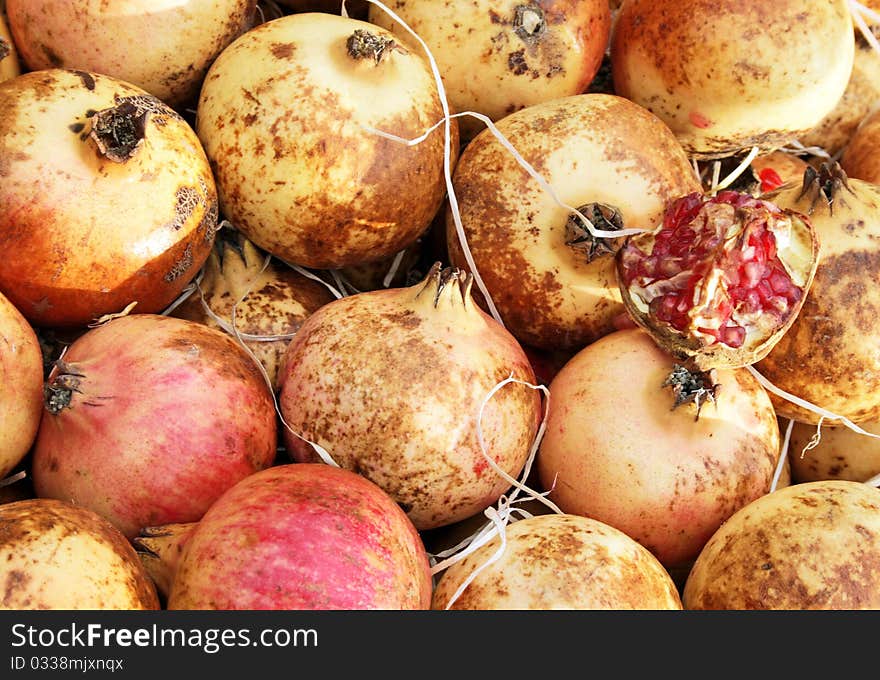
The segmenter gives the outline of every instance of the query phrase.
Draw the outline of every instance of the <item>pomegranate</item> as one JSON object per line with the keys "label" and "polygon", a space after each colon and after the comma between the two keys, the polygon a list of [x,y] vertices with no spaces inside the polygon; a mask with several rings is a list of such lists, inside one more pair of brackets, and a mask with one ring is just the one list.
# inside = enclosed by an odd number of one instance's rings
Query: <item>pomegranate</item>
{"label": "pomegranate", "polygon": [[682,606],[678,591],[670,575],[648,550],[622,532],[601,522],[582,516],[552,513],[519,520],[505,527],[505,544],[499,558],[493,560],[500,547],[500,538],[496,537],[443,572],[434,591],[432,609],[477,610],[641,610],[681,610]]}
{"label": "pomegranate", "polygon": [[880,145],[880,106],[876,110],[866,116],[851,137],[840,158],[841,167],[849,177],[876,184],[880,184],[880,155],[876,152]]}
{"label": "pomegranate", "polygon": [[211,66],[199,96],[196,127],[215,172],[223,214],[255,244],[290,264],[322,269],[339,268],[391,256],[413,243],[429,226],[446,193],[444,173],[445,151],[456,160],[458,144],[456,119],[438,129],[417,145],[407,145],[382,133],[408,139],[419,137],[445,116],[427,60],[402,46],[391,33],[367,22],[328,13],[308,12],[270,20],[247,32],[225,49]]}
{"label": "pomegranate", "polygon": [[21,74],[21,67],[16,46],[8,27],[7,21],[3,7],[3,3],[0,3],[0,82],[14,77]]}
{"label": "pomegranate", "polygon": [[691,361],[698,369],[745,366],[764,358],[795,320],[818,267],[819,243],[814,229],[805,215],[739,191],[725,190],[711,196],[695,191],[668,204],[661,225],[655,230],[630,237],[617,253],[617,272],[624,303],[632,318],[650,333],[663,348],[681,360]]}
{"label": "pomegranate", "polygon": [[[400,0],[390,4],[393,11],[427,46],[438,64],[452,109],[456,111],[474,111],[495,121],[527,106],[583,92],[597,73],[610,36],[611,14],[607,0],[477,0],[467,3],[445,0],[441,2],[425,2],[421,0]],[[417,53],[424,53],[421,44],[383,8],[371,3],[368,13],[369,21],[389,30]],[[466,115],[458,121],[463,142],[468,141],[484,128],[484,122]]]}
{"label": "pomegranate", "polygon": [[793,479],[798,483],[803,482],[829,480],[843,480],[866,482],[880,474],[880,419],[875,418],[860,425],[860,429],[877,436],[869,436],[846,427],[830,427],[823,425],[817,430],[816,426],[803,423],[795,423],[792,430],[789,452]]}
{"label": "pomegranate", "polygon": [[[171,106],[177,107],[194,102],[208,67],[224,47],[251,26],[257,0],[178,0],[158,4],[153,0],[103,0],[99,3],[82,0],[6,0],[9,22],[23,61],[30,70],[69,68],[101,73],[137,85]],[[137,58],[132,58],[132,46],[147,44],[150,48],[139,50]]]}
{"label": "pomegranate", "polygon": [[375,484],[353,472],[321,463],[278,465],[242,480],[219,498],[187,536],[172,577],[167,609],[381,610],[428,610],[432,586],[429,559],[416,529],[393,500]]}
{"label": "pomegranate", "polygon": [[[608,237],[608,233],[628,228],[654,229],[667,202],[701,187],[681,147],[664,124],[640,106],[614,95],[583,94],[533,105],[501,119],[496,127],[553,188],[559,201],[531,175],[489,130],[479,134],[465,149],[455,169],[453,184],[460,212],[461,232],[450,206],[446,212],[448,250],[452,265],[469,270],[465,245],[503,323],[520,342],[546,351],[574,351],[613,330],[615,318],[625,312],[616,281],[614,256],[623,238]],[[594,236],[575,209],[606,233],[605,237]]]}
{"label": "pomegranate", "polygon": [[[669,570],[689,565],[719,526],[739,508],[770,490],[780,456],[780,432],[772,404],[763,388],[746,368],[720,369],[704,373],[687,370],[663,350],[641,328],[613,332],[581,350],[556,375],[549,387],[551,396],[545,432],[535,461],[542,487],[563,512],[591,517],[621,530],[649,549]],[[621,415],[626,412],[626,425],[619,426]]]}
{"label": "pomegranate", "polygon": [[135,301],[137,312],[158,313],[177,297],[196,274],[209,254],[217,226],[217,199],[213,176],[198,139],[184,119],[155,97],[116,78],[83,71],[53,69],[27,73],[0,84],[0,232],[0,248],[17,256],[0,261],[0,289],[32,324],[45,327],[85,326],[105,314],[118,313]]}
{"label": "pomegranate", "polygon": [[228,488],[241,479],[274,463],[277,441],[277,416],[272,395],[254,359],[227,333],[192,321],[157,315],[137,314],[113,319],[77,337],[49,375],[45,389],[45,406],[33,451],[32,472],[37,495],[70,501],[99,513],[131,539],[145,526],[198,520],[208,507]]}
{"label": "pomegranate", "polygon": [[880,608],[880,490],[858,482],[833,480],[801,483],[781,489],[757,499],[739,510],[711,537],[695,562],[683,590],[683,605],[688,610],[849,610]]}
{"label": "pomegranate", "polygon": [[[855,422],[880,418],[880,304],[873,281],[880,279],[880,186],[846,176],[839,164],[828,162],[817,171],[811,168],[806,171],[801,184],[783,186],[765,197],[782,209],[799,211],[808,216],[820,239],[820,260],[814,280],[798,317],[772,350],[755,368],[776,387],[817,407]],[[787,399],[771,393],[778,415],[815,425],[823,415]],[[825,425],[844,425],[840,421],[826,417]]]}
{"label": "pomegranate", "polygon": [[449,524],[484,510],[498,499],[524,467],[542,417],[541,397],[534,385],[536,378],[527,356],[514,337],[472,302],[472,278],[457,268],[442,268],[438,262],[421,282],[409,287],[370,291],[335,300],[311,314],[290,343],[279,373],[279,409],[288,427],[283,430],[284,443],[296,461],[319,461],[311,442],[324,448],[339,466],[356,471],[377,484],[399,503],[419,530]]}
{"label": "pomegranate", "polygon": [[20,312],[0,293],[0,457],[0,480],[4,479],[24,458],[29,451],[36,435],[42,411],[43,362],[41,349],[36,333]]}
{"label": "pomegranate", "polygon": [[156,589],[140,562],[132,546],[120,532],[103,518],[86,508],[56,500],[38,498],[0,505],[0,581],[4,586],[0,609],[15,610],[159,610],[159,604]]}
{"label": "pomegranate", "polygon": [[169,313],[173,316],[196,321],[225,331],[246,345],[265,369],[271,382],[275,386],[278,366],[291,338],[308,316],[334,298],[327,287],[294,270],[263,252],[237,231],[226,237],[221,232],[203,268],[199,289]]}
{"label": "pomegranate", "polygon": [[696,158],[720,158],[754,146],[768,151],[778,147],[813,129],[835,106],[846,89],[853,66],[855,46],[853,24],[847,0],[744,0],[734,3],[700,0],[684,3],[674,0],[629,0],[621,5],[609,44],[615,92],[649,109],[669,126],[689,155]]}
{"label": "pomegranate", "polygon": [[[859,29],[855,28],[855,49],[853,67],[846,89],[834,109],[811,130],[800,136],[799,141],[808,147],[819,147],[835,158],[839,157],[841,152],[847,145],[863,119],[871,113],[880,103],[880,54],[868,41]],[[880,12],[880,0],[860,0],[861,4],[876,12]],[[880,25],[865,17],[866,25],[869,24],[875,35],[880,35]]]}

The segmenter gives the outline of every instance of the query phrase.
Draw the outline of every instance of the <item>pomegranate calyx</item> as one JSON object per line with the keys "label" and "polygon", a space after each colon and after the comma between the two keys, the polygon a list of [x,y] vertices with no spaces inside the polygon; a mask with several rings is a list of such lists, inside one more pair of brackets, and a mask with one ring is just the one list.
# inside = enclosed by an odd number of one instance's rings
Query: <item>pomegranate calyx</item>
{"label": "pomegranate calyx", "polygon": [[[610,255],[614,256],[621,247],[624,237],[617,238],[597,237],[583,223],[578,213],[571,213],[565,224],[565,245],[577,252],[585,255],[588,264],[598,257]],[[585,216],[595,228],[605,231],[619,231],[623,229],[623,219],[619,211],[616,207],[601,203],[595,202],[579,206],[578,211]]]}
{"label": "pomegranate calyx", "polygon": [[135,155],[144,142],[146,126],[150,111],[146,109],[139,107],[132,101],[125,100],[116,106],[96,112],[91,118],[92,126],[88,136],[94,141],[101,155],[109,160],[119,163],[124,163]]}
{"label": "pomegranate calyx", "polygon": [[354,60],[372,59],[377,66],[389,50],[404,49],[391,38],[357,28],[346,41],[347,54]]}
{"label": "pomegranate calyx", "polygon": [[59,359],[53,362],[58,372],[44,386],[44,400],[46,408],[52,415],[56,415],[69,406],[75,391],[80,393],[79,386],[84,375],[75,370],[72,365]]}
{"label": "pomegranate calyx", "polygon": [[812,214],[817,204],[821,200],[827,205],[831,214],[833,214],[834,203],[844,188],[851,193],[854,193],[849,184],[847,175],[838,162],[834,161],[827,161],[822,163],[818,171],[811,166],[807,167],[804,173],[801,191],[797,198],[798,202],[808,194],[810,198],[810,204],[807,214]]}
{"label": "pomegranate calyx", "polygon": [[703,406],[707,401],[715,403],[720,385],[715,380],[715,370],[706,371],[692,370],[681,364],[675,363],[672,370],[660,387],[671,387],[674,396],[674,400],[671,411],[686,403],[692,403],[696,406],[695,422],[699,419],[700,413]]}
{"label": "pomegranate calyx", "polygon": [[420,285],[420,288],[416,295],[416,300],[427,291],[432,297],[432,306],[435,308],[439,307],[442,300],[448,298],[452,302],[462,302],[466,308],[470,296],[473,283],[473,275],[457,267],[443,267],[440,262],[435,262],[432,266]]}
{"label": "pomegranate calyx", "polygon": [[0,61],[7,57],[11,52],[11,47],[7,41],[0,37]]}
{"label": "pomegranate calyx", "polygon": [[513,30],[516,35],[527,44],[531,44],[537,41],[546,29],[546,23],[543,10],[537,3],[516,6],[514,10]]}

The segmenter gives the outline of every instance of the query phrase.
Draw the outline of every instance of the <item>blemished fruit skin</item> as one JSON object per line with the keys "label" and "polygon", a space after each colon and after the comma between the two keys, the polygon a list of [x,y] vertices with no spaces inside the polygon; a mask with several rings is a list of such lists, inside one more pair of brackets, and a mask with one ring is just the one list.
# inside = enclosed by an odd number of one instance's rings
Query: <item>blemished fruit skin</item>
{"label": "blemished fruit skin", "polygon": [[718,527],[739,508],[770,490],[780,454],[780,430],[768,395],[746,368],[716,370],[715,381],[719,386],[714,402],[704,402],[698,414],[695,403],[676,404],[672,389],[662,387],[676,362],[641,329],[615,331],[580,351],[557,373],[549,387],[551,396],[545,432],[535,462],[542,489],[549,490],[549,497],[563,512],[588,516],[620,529],[649,549],[668,570],[691,562]]}
{"label": "blemished fruit skin", "polygon": [[[0,261],[0,289],[33,325],[43,327],[84,327],[104,315],[119,313],[133,302],[140,313],[161,313],[196,275],[210,251],[217,228],[218,210],[216,189],[210,166],[195,132],[181,116],[143,89],[109,76],[73,70],[53,69],[29,72],[0,84],[0,247],[16,255]],[[122,117],[107,127],[111,134],[95,135],[97,114],[115,111]],[[127,158],[106,144],[108,137],[132,141]]]}
{"label": "blemished fruit skin", "polygon": [[339,466],[359,472],[384,489],[401,505],[419,530],[446,525],[478,513],[497,501],[523,469],[542,419],[542,401],[528,356],[510,333],[473,303],[467,275],[452,268],[440,269],[439,262],[421,282],[409,287],[366,292],[341,298],[323,306],[307,319],[289,345],[279,372],[279,409],[286,425],[281,432],[287,449],[296,462],[316,462],[320,459],[309,441],[321,446]]}
{"label": "blemished fruit skin", "polygon": [[[880,279],[880,186],[854,178],[847,178],[826,169],[819,175],[819,179],[805,187],[803,182],[787,184],[764,196],[780,207],[800,211],[808,217],[819,237],[819,265],[798,317],[765,358],[755,364],[755,369],[776,387],[828,412],[858,422],[880,418],[880,296],[874,282]],[[817,424],[823,415],[770,392],[778,415],[804,423]],[[834,418],[829,416],[824,419],[827,426]],[[824,192],[830,186],[831,197]]]}
{"label": "blemished fruit skin", "polygon": [[855,45],[851,14],[846,0],[779,0],[768,4],[765,0],[695,0],[684,4],[675,0],[630,0],[621,5],[609,45],[615,91],[652,111],[672,129],[690,156],[703,159],[720,158],[755,146],[772,151],[813,128],[832,110],[845,91],[853,65]]}
{"label": "blemished fruit skin", "polygon": [[[505,547],[499,558],[492,560],[501,545],[498,537],[449,567],[441,574],[433,595],[432,609],[476,610],[680,610],[682,606],[676,586],[669,574],[649,551],[621,531],[595,520],[580,516],[552,513],[519,520],[505,526]],[[472,579],[460,594],[455,595],[468,579]]]}
{"label": "blemished fruit skin", "polygon": [[42,609],[65,610],[156,610],[160,608],[156,589],[132,547],[122,534],[107,521],[88,509],[54,499],[28,499],[0,505],[0,581],[4,586],[0,602],[0,610]]}
{"label": "blemished fruit skin", "polygon": [[[196,128],[216,176],[222,213],[256,245],[290,264],[329,270],[388,257],[409,246],[428,229],[445,196],[444,155],[448,150],[453,166],[458,155],[458,124],[454,117],[413,146],[385,134],[406,140],[418,138],[445,118],[431,69],[422,57],[400,45],[386,30],[364,21],[320,12],[288,15],[253,28],[226,48],[211,66],[200,93]],[[362,47],[371,40],[386,46],[372,55]]]}
{"label": "blemished fruit skin", "polygon": [[[537,0],[527,3],[510,0],[479,0],[465,3],[454,0],[400,0],[388,6],[425,43],[439,66],[451,108],[458,112],[474,111],[494,121],[530,105],[584,92],[598,70],[610,35],[611,15],[607,0]],[[388,29],[420,54],[424,49],[408,30],[383,9],[371,3],[368,15],[369,21]],[[462,138],[468,141],[487,126],[485,122],[471,116],[464,116],[458,120]]]}
{"label": "blemished fruit skin", "polygon": [[[616,317],[625,312],[616,278],[614,254],[619,238],[596,239],[597,248],[568,232],[568,222],[577,216],[563,205],[578,209],[596,203],[618,210],[624,229],[653,229],[660,222],[666,203],[701,187],[682,148],[665,125],[645,109],[619,96],[600,94],[581,94],[532,105],[499,120],[496,127],[554,190],[557,201],[488,130],[481,132],[464,150],[452,177],[464,233],[460,234],[450,205],[446,210],[446,235],[450,259],[457,267],[470,268],[464,246],[470,251],[476,268],[504,324],[521,343],[547,350],[575,351],[613,330]],[[603,226],[590,215],[598,229]]]}
{"label": "blemished fruit skin", "polygon": [[855,481],[829,480],[802,483],[776,490],[743,507],[712,536],[693,565],[682,593],[684,608],[688,610],[848,610],[880,608],[880,489]]}
{"label": "blemished fruit skin", "polygon": [[[103,0],[99,3],[67,0],[6,0],[9,23],[18,45],[21,59],[29,69],[70,68],[96,72],[119,78],[142,88],[173,107],[190,104],[195,100],[208,67],[225,46],[250,27],[255,16],[256,0],[178,0],[158,3],[153,0]],[[132,47],[150,45],[133,55]]]}
{"label": "blemished fruit skin", "polygon": [[846,146],[840,160],[841,167],[849,177],[880,185],[880,140],[880,108],[879,107],[863,119]]}
{"label": "blemished fruit skin", "polygon": [[36,435],[42,413],[43,365],[42,351],[36,333],[24,317],[1,292],[0,295],[0,387],[0,468],[0,481],[16,467],[28,453]]}
{"label": "blemished fruit skin", "polygon": [[167,609],[323,609],[429,609],[432,585],[429,561],[419,534],[398,505],[374,483],[353,472],[322,463],[302,464],[278,465],[254,475],[229,490],[213,505],[187,539],[171,587]]}

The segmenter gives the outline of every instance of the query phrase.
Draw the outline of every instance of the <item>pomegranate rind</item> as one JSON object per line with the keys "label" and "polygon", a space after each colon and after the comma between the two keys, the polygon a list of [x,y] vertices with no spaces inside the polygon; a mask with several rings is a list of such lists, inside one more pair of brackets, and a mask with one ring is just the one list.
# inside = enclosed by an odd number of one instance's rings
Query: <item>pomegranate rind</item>
{"label": "pomegranate rind", "polygon": [[[779,261],[801,292],[798,299],[789,301],[789,306],[778,314],[745,312],[741,304],[731,312],[740,318],[746,335],[739,346],[727,344],[700,330],[708,319],[717,313],[717,301],[726,295],[727,280],[717,266],[717,259],[694,288],[695,304],[687,313],[691,320],[689,327],[682,330],[657,317],[649,303],[646,287],[637,283],[630,269],[634,252],[652,255],[660,231],[676,226],[667,219],[654,231],[630,236],[616,257],[617,277],[624,306],[635,323],[647,331],[659,346],[680,360],[689,361],[694,368],[705,371],[713,369],[742,367],[759,361],[767,355],[795,321],[810,288],[819,263],[819,238],[809,219],[801,213],[778,209],[773,203],[742,197],[748,207],[765,211],[775,219],[763,226],[774,235]],[[727,229],[724,248],[718,252],[728,259],[744,235],[743,212],[737,209],[718,219],[734,218]],[[709,204],[718,205],[713,198],[704,195],[701,213]],[[674,201],[667,212],[674,210]]]}

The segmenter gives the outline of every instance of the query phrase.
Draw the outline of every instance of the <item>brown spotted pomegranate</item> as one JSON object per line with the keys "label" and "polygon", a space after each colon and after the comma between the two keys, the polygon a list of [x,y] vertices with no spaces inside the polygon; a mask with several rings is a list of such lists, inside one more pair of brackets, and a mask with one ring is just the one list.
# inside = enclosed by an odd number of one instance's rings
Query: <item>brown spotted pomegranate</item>
{"label": "brown spotted pomegranate", "polygon": [[324,448],[339,466],[359,472],[383,488],[403,507],[419,530],[441,526],[472,516],[495,502],[510,486],[510,477],[519,475],[527,459],[542,416],[540,392],[533,387],[536,377],[524,350],[508,332],[471,300],[472,277],[455,268],[441,268],[438,262],[421,282],[410,287],[370,291],[335,300],[311,314],[290,343],[279,373],[280,411],[289,427],[282,432],[288,450],[298,462],[320,461],[310,442]]}
{"label": "brown spotted pomegranate", "polygon": [[712,196],[693,192],[674,201],[668,206],[659,229],[630,237],[617,254],[618,276],[624,303],[635,321],[651,333],[657,342],[674,356],[692,361],[700,369],[744,366],[763,358],[795,320],[818,266],[818,239],[806,216],[740,192],[727,190]]}
{"label": "brown spotted pomegranate", "polygon": [[83,327],[105,314],[118,313],[136,301],[135,312],[160,313],[195,276],[210,252],[217,226],[218,202],[212,171],[196,135],[183,118],[157,98],[132,85],[109,76],[81,71],[53,69],[33,72],[0,83],[0,246],[8,256],[0,259],[0,289],[33,325],[43,327]]}
{"label": "brown spotted pomegranate", "polygon": [[[798,317],[768,355],[755,368],[778,388],[832,414],[858,422],[874,420],[880,417],[880,302],[876,283],[880,278],[880,186],[871,182],[848,177],[838,163],[825,163],[817,170],[809,167],[800,184],[787,185],[766,196],[782,209],[801,211],[808,216],[820,238],[820,260],[814,280]],[[773,394],[778,414],[802,422],[817,424],[823,414]],[[824,425],[844,425],[831,417],[826,417]]]}

